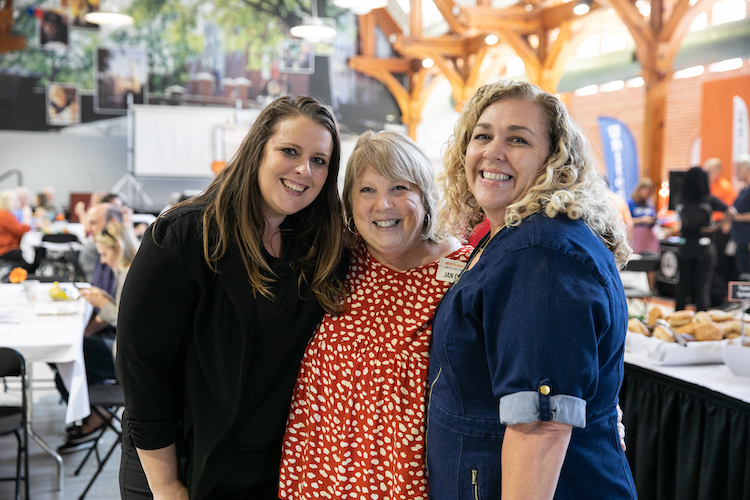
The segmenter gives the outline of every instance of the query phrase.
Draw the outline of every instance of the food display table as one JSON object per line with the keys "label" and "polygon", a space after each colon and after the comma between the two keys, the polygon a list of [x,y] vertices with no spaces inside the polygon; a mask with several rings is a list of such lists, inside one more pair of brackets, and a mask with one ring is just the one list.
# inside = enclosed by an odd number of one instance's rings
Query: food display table
{"label": "food display table", "polygon": [[724,364],[715,364],[679,366],[662,366],[645,358],[626,353],[624,380],[620,395],[620,403],[624,413],[623,421],[626,427],[627,454],[640,500],[683,500],[750,499],[750,378],[734,376]]}

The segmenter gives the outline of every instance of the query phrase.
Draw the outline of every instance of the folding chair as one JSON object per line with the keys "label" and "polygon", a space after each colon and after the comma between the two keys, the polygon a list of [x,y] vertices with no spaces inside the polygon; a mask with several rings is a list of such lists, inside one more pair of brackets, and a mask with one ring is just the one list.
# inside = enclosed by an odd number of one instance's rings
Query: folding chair
{"label": "folding chair", "polygon": [[[16,500],[20,500],[20,487],[22,478],[25,484],[25,499],[29,500],[29,475],[28,442],[27,409],[28,411],[26,365],[24,357],[16,350],[5,347],[0,347],[0,377],[19,377],[21,382],[21,406],[0,406],[0,436],[5,436],[11,434],[15,436],[17,443],[17,450],[16,473],[15,477],[8,477],[0,478],[1,481],[16,480]],[[23,474],[22,471],[22,458],[23,460]]]}
{"label": "folding chair", "polygon": [[[105,423],[105,428],[96,439],[93,445],[86,454],[82,461],[74,472],[75,477],[79,475],[83,467],[93,453],[96,458],[98,467],[78,500],[83,500],[115,450],[122,441],[122,435],[121,420],[118,414],[119,409],[124,406],[124,394],[121,386],[117,384],[103,385],[89,386],[89,398],[92,409]],[[107,451],[105,457],[101,457],[98,447],[100,440],[109,428],[117,435],[115,441]],[[103,408],[103,412],[98,409]]]}

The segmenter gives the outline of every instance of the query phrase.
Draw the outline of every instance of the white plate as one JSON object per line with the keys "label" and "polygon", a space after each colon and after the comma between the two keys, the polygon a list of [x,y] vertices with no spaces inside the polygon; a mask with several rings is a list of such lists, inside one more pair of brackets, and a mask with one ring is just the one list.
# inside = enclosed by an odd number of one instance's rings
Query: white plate
{"label": "white plate", "polygon": [[635,333],[628,332],[626,336],[625,351],[636,355],[648,357],[652,362],[663,365],[720,364],[724,362],[722,349],[728,342],[727,340],[717,341],[698,341],[688,342],[686,348],[675,343],[668,343],[659,339]]}

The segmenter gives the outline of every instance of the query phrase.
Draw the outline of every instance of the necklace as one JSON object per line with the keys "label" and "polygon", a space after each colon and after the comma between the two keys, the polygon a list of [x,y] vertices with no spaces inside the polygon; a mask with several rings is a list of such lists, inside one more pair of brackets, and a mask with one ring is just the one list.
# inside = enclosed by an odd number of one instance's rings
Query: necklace
{"label": "necklace", "polygon": [[457,284],[465,272],[469,269],[469,265],[476,259],[477,263],[482,254],[484,250],[497,233],[494,235],[490,232],[486,238],[482,243],[472,254],[470,258],[453,283],[450,288],[451,289]]}

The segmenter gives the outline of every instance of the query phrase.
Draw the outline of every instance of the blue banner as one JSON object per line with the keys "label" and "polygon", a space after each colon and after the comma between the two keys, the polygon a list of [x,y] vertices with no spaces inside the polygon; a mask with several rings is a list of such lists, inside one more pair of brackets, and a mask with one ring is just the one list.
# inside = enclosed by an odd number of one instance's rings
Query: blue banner
{"label": "blue banner", "polygon": [[607,170],[607,176],[611,189],[625,200],[629,199],[639,180],[640,170],[639,172],[637,149],[632,134],[626,125],[617,119],[609,117],[598,117],[598,124]]}

